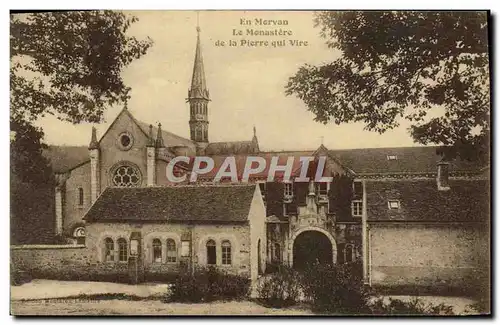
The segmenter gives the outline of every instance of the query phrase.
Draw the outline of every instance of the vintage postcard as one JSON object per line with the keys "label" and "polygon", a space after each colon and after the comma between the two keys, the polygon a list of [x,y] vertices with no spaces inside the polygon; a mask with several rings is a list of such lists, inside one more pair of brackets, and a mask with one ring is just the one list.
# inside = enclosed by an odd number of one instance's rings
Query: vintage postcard
{"label": "vintage postcard", "polygon": [[490,315],[491,276],[490,243],[490,110],[489,11],[65,11],[10,14],[10,247],[11,315],[65,315],[352,315]]}

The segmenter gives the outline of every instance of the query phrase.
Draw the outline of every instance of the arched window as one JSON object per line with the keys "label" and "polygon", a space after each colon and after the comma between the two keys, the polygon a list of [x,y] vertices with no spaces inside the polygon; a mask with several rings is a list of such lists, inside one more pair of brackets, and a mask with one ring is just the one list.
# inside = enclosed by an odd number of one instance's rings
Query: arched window
{"label": "arched window", "polygon": [[353,261],[353,245],[351,244],[346,244],[345,247],[345,252],[344,250],[345,256],[345,262],[348,263]]}
{"label": "arched window", "polygon": [[79,187],[81,188],[78,188],[78,203],[81,207],[84,203],[84,193],[83,188]]}
{"label": "arched window", "polygon": [[222,264],[225,265],[231,265],[232,256],[231,251],[231,244],[228,240],[222,242]]}
{"label": "arched window", "polygon": [[117,242],[118,246],[118,260],[122,262],[128,260],[128,251],[127,242],[124,238],[120,238]]}
{"label": "arched window", "polygon": [[176,244],[174,240],[172,239],[167,239],[166,245],[167,247],[167,262],[170,263],[175,263],[177,260],[177,255]]}
{"label": "arched window", "polygon": [[207,264],[211,265],[215,265],[216,263],[216,246],[215,241],[211,240],[210,240],[206,242],[207,256]]}
{"label": "arched window", "polygon": [[85,233],[85,228],[81,226],[77,227],[76,227],[73,232],[73,237],[76,238],[77,242],[77,244],[82,245],[86,244],[85,243],[85,238],[86,234]]}
{"label": "arched window", "polygon": [[156,238],[154,238],[152,243],[153,251],[153,262],[157,263],[161,263],[162,261],[162,245],[160,240]]}
{"label": "arched window", "polygon": [[106,238],[104,242],[104,260],[107,261],[114,261],[114,243],[112,239],[110,238]]}

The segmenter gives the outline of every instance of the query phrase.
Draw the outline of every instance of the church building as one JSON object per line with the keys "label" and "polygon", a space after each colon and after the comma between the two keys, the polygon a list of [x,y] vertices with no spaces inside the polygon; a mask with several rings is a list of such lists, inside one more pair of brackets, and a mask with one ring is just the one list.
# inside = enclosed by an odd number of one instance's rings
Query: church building
{"label": "church building", "polygon": [[[87,245],[98,262],[119,263],[135,258],[145,267],[160,272],[174,272],[182,262],[200,265],[234,266],[236,272],[263,273],[267,265],[284,264],[299,268],[311,263],[348,263],[358,261],[362,263],[366,282],[373,285],[424,284],[439,283],[449,285],[460,285],[460,278],[475,277],[487,261],[489,218],[489,167],[461,160],[443,161],[433,147],[377,148],[338,150],[321,145],[315,150],[276,152],[260,150],[256,128],[248,141],[209,142],[209,118],[212,100],[205,77],[199,27],[198,29],[191,85],[188,92],[190,138],[186,139],[163,129],[161,124],[154,126],[136,119],[128,107],[124,107],[100,139],[93,128],[88,147],[51,146],[46,152],[56,176],[57,184],[54,190],[54,234],[76,244]],[[290,157],[295,157],[291,181],[267,182],[267,169],[251,177],[249,184],[213,183],[214,173],[200,175],[194,184],[171,184],[166,180],[167,163],[176,156],[198,156],[210,156],[215,162],[215,171],[229,155],[235,157],[238,171],[242,171],[247,156],[260,156],[268,162],[277,155],[281,165]],[[331,183],[295,182],[300,165],[299,156],[326,157],[324,176],[334,177]],[[176,172],[190,174],[190,165],[179,167]]]}

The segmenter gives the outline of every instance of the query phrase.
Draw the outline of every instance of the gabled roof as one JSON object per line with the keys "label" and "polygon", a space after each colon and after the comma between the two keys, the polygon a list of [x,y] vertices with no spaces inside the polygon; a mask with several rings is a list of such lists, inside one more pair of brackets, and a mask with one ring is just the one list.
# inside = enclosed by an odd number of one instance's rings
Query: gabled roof
{"label": "gabled roof", "polygon": [[[345,166],[351,169],[358,175],[366,174],[397,173],[436,173],[437,169],[436,165],[443,158],[436,153],[438,146],[427,146],[425,147],[376,148],[355,149],[339,150],[330,150],[331,155],[336,158]],[[483,166],[478,166],[477,163],[456,159],[450,163],[450,172],[460,172],[476,171]],[[389,160],[387,156],[396,156],[397,159]]]}
{"label": "gabled roof", "polygon": [[87,222],[101,221],[110,222],[144,221],[155,221],[162,222],[166,221],[201,222],[247,222],[253,197],[256,189],[255,185],[236,185],[228,186],[218,185],[216,186],[186,186],[164,187],[130,188],[118,188],[108,187],[99,197],[86,214],[84,218]]}
{"label": "gabled roof", "polygon": [[[490,185],[488,180],[453,180],[449,181],[451,189],[446,191],[438,191],[436,180],[402,180],[366,181],[368,221],[417,221],[440,222],[487,222],[490,217]],[[389,209],[388,200],[398,200],[400,204],[400,209]]]}
{"label": "gabled roof", "polygon": [[[177,135],[173,133],[166,131],[162,129],[161,131],[165,146],[168,147],[185,146],[195,150],[195,143],[192,141],[183,137]],[[137,120],[138,125],[148,136],[149,132],[149,126],[150,124]],[[153,134],[157,134],[157,127],[153,125]]]}
{"label": "gabled roof", "polygon": [[63,173],[68,171],[76,167],[86,163],[90,161],[88,147],[86,146],[49,146],[48,148],[43,150],[43,156],[49,159],[51,167],[55,173]]}

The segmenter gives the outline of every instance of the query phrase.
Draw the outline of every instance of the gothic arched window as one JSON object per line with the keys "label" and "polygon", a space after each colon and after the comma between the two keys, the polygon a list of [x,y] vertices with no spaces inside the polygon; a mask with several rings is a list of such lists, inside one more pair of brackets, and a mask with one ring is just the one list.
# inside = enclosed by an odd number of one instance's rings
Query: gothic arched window
{"label": "gothic arched window", "polygon": [[207,256],[207,264],[211,265],[215,265],[216,263],[216,246],[215,241],[211,240],[210,240],[206,242]]}
{"label": "gothic arched window", "polygon": [[153,262],[157,263],[161,263],[162,261],[162,245],[160,240],[156,238],[154,238],[152,243],[153,251]]}
{"label": "gothic arched window", "polygon": [[84,192],[83,188],[79,187],[81,188],[78,188],[78,203],[81,207],[84,203]]}
{"label": "gothic arched window", "polygon": [[104,242],[104,250],[103,254],[105,262],[106,261],[114,261],[114,243],[112,239],[110,238],[106,238]]}
{"label": "gothic arched window", "polygon": [[345,247],[345,252],[344,250],[345,258],[345,262],[348,263],[353,261],[353,257],[354,253],[353,246],[352,244],[346,244]]}
{"label": "gothic arched window", "polygon": [[116,168],[113,173],[112,180],[114,186],[121,187],[135,187],[140,185],[141,181],[141,175],[137,167],[128,164],[124,164]]}

